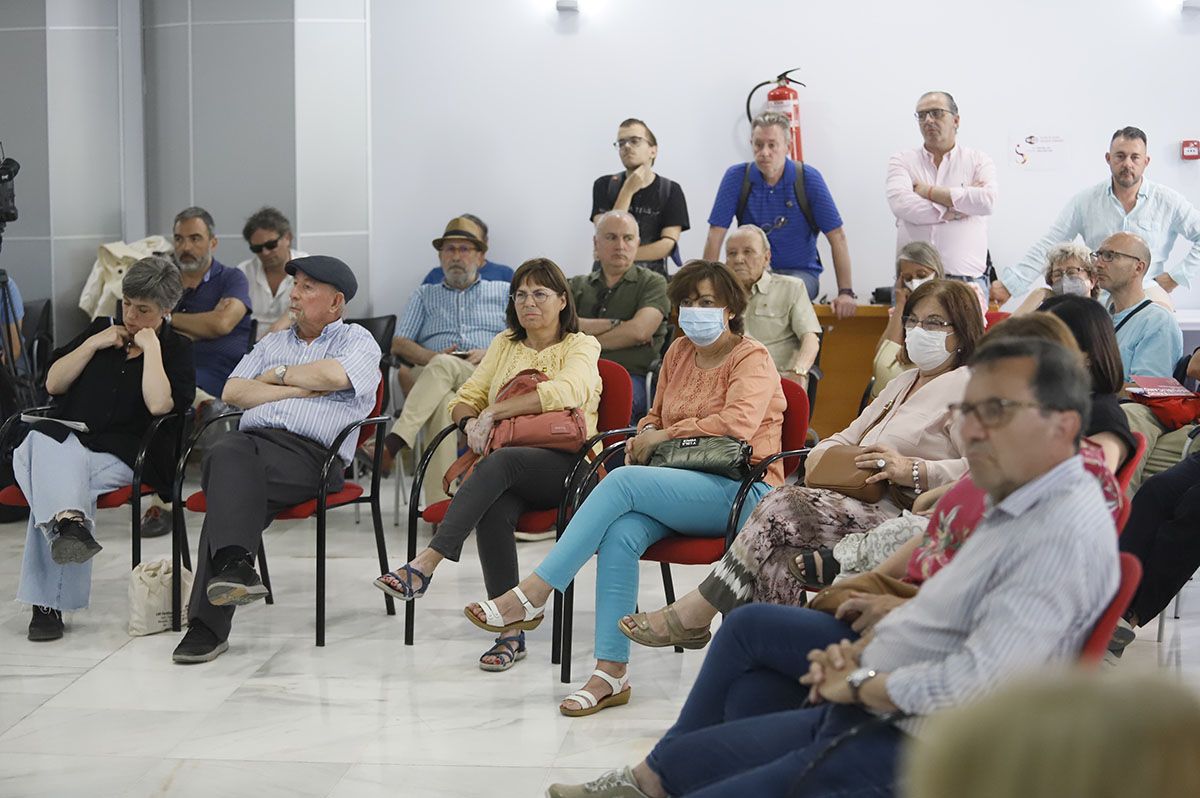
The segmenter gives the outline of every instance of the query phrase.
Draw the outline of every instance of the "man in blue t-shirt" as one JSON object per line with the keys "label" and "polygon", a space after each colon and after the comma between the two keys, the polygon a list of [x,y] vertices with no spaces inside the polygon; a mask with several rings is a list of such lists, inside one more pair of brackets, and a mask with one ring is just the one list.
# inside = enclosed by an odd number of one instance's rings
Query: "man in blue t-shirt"
{"label": "man in blue t-shirt", "polygon": [[1152,258],[1146,242],[1137,235],[1123,232],[1108,236],[1095,254],[1096,284],[1110,293],[1111,312],[1124,369],[1124,379],[1128,382],[1132,376],[1172,377],[1176,362],[1181,358],[1183,349],[1182,333],[1173,312],[1147,298],[1143,283]]}
{"label": "man in blue t-shirt", "polygon": [[[776,113],[764,113],[753,119],[751,142],[755,158],[752,164],[736,164],[727,170],[722,180],[708,220],[710,226],[704,252],[705,260],[719,260],[725,236],[735,216],[740,224],[755,224],[766,232],[770,243],[772,271],[801,278],[805,283],[810,297],[816,299],[822,267],[817,250],[817,231],[824,233],[831,248],[838,292],[832,303],[835,314],[840,318],[854,315],[857,295],[853,292],[849,251],[841,217],[821,173],[811,166],[803,164],[805,192],[817,230],[813,229],[797,201],[797,163],[787,158],[790,123],[787,117]],[[743,210],[738,209],[743,185],[748,179],[750,187]]]}
{"label": "man in blue t-shirt", "polygon": [[0,290],[0,321],[4,326],[4,333],[7,338],[7,348],[0,346],[0,358],[4,358],[4,353],[10,348],[16,364],[21,368],[22,337],[21,328],[24,316],[23,299],[16,281],[9,276],[7,282],[13,313],[10,317],[8,304],[2,304],[3,294]]}
{"label": "man in blue t-shirt", "polygon": [[[491,261],[485,258],[483,265],[478,271],[478,278],[482,280],[501,281],[510,284],[514,271],[508,266]],[[423,281],[423,285],[436,285],[442,282],[444,278],[443,268],[439,265],[428,272]],[[465,212],[460,217],[474,222],[482,233],[482,240],[486,248],[488,240],[488,227],[479,217]]]}

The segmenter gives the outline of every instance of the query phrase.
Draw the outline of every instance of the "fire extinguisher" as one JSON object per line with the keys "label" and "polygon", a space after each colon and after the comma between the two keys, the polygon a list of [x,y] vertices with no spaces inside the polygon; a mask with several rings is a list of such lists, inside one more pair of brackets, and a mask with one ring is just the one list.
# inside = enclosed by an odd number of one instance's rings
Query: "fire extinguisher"
{"label": "fire extinguisher", "polygon": [[751,105],[753,96],[759,89],[772,83],[776,84],[768,93],[764,111],[782,114],[790,120],[791,139],[789,146],[789,157],[796,161],[802,160],[802,150],[799,105],[798,101],[799,93],[790,84],[805,86],[806,84],[788,77],[793,72],[799,71],[800,68],[794,68],[780,74],[772,80],[763,81],[755,86],[748,95],[746,101],[746,114],[748,120],[753,120]]}

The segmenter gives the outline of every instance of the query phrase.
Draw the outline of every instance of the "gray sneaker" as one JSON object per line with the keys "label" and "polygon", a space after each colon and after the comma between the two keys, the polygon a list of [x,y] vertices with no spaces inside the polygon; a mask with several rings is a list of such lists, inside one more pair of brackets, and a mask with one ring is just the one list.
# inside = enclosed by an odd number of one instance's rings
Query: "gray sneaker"
{"label": "gray sneaker", "polygon": [[172,521],[170,511],[156,505],[153,505],[146,510],[141,520],[140,533],[142,538],[151,538],[164,536],[170,534],[172,530]]}
{"label": "gray sneaker", "polygon": [[638,787],[630,767],[625,767],[618,770],[609,771],[596,779],[581,785],[572,785],[554,784],[549,787],[546,794],[548,798],[649,798]]}

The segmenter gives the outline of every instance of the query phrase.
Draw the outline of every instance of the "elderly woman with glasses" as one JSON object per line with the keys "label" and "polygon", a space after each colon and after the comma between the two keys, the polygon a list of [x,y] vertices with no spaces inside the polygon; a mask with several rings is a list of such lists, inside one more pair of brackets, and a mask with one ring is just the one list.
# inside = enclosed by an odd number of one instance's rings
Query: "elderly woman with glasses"
{"label": "elderly woman with glasses", "polygon": [[1045,286],[1034,289],[1013,314],[1020,315],[1037,310],[1044,301],[1054,296],[1074,295],[1096,299],[1100,291],[1093,257],[1089,248],[1080,242],[1059,243],[1049,250],[1046,257]]}
{"label": "elderly woman with glasses", "polygon": [[[481,453],[496,422],[513,417],[574,408],[582,409],[590,436],[596,432],[601,386],[598,364],[601,348],[595,337],[581,333],[574,303],[567,281],[557,264],[540,257],[523,263],[513,276],[511,298],[506,311],[507,330],[495,336],[475,371],[450,402],[451,418],[466,435],[468,446],[477,453]],[[436,570],[444,560],[459,561],[466,538],[474,531],[488,596],[497,597],[517,585],[519,577],[514,529],[521,514],[528,510],[553,508],[561,501],[565,479],[576,458],[576,453],[526,446],[499,448],[481,459],[456,492],[429,545],[410,562],[375,579],[375,586],[404,601],[422,597],[428,589]],[[526,655],[524,635],[520,630],[508,630],[480,658],[481,669],[502,672]],[[537,391],[497,401],[498,390],[521,371],[538,370],[549,378],[538,385]]]}
{"label": "elderly woman with glasses", "polygon": [[984,333],[977,297],[972,287],[960,281],[934,280],[913,289],[906,307],[903,359],[915,367],[898,375],[850,426],[813,447],[805,467],[810,476],[831,448],[840,444],[861,447],[853,462],[870,483],[884,482],[890,488],[878,503],[869,503],[833,490],[786,484],[766,495],[722,559],[695,590],[659,611],[624,616],[618,627],[637,643],[654,647],[681,645],[699,648],[709,639],[709,624],[718,612],[725,613],[753,600],[784,604],[799,604],[800,585],[789,566],[799,550],[814,550],[824,566],[822,574],[800,574],[806,583],[830,583],[838,571],[831,549],[846,533],[868,531],[885,520],[899,516],[921,492],[954,482],[968,470],[958,421],[953,420],[948,406],[961,400],[969,376],[965,364]]}
{"label": "elderly woman with glasses", "polygon": [[[173,330],[167,318],[183,293],[179,269],[168,260],[151,256],[132,265],[123,277],[122,321],[99,317],[81,334],[53,354],[45,386],[54,401],[53,418],[87,425],[78,430],[53,421],[38,421],[12,456],[16,479],[31,508],[17,600],[34,606],[28,636],[33,641],[55,640],[64,636],[63,613],[87,608],[90,596],[91,560],[102,548],[95,538],[96,499],[100,494],[130,484],[140,441],[155,417],[189,408],[195,395],[195,374],[190,340]],[[162,490],[170,488],[174,467],[174,446],[162,439],[150,452],[143,475],[145,482]]]}

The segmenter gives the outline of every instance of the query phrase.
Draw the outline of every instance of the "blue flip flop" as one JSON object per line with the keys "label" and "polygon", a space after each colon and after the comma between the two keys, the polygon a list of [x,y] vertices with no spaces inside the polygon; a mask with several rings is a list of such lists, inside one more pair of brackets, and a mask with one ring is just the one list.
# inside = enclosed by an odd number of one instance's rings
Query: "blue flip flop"
{"label": "blue flip flop", "polygon": [[[396,598],[406,601],[410,601],[423,596],[432,580],[432,576],[428,576],[409,564],[405,564],[398,569],[389,572],[375,579],[373,584],[382,591]],[[415,577],[421,580],[421,587],[415,591],[412,586]],[[402,572],[406,578],[400,577]]]}
{"label": "blue flip flop", "polygon": [[[513,666],[515,662],[525,658],[527,654],[524,631],[515,635],[501,636],[496,639],[494,645],[480,657],[479,667],[485,671],[496,672],[505,671]],[[497,663],[483,661],[487,657],[496,657],[501,661]]]}

